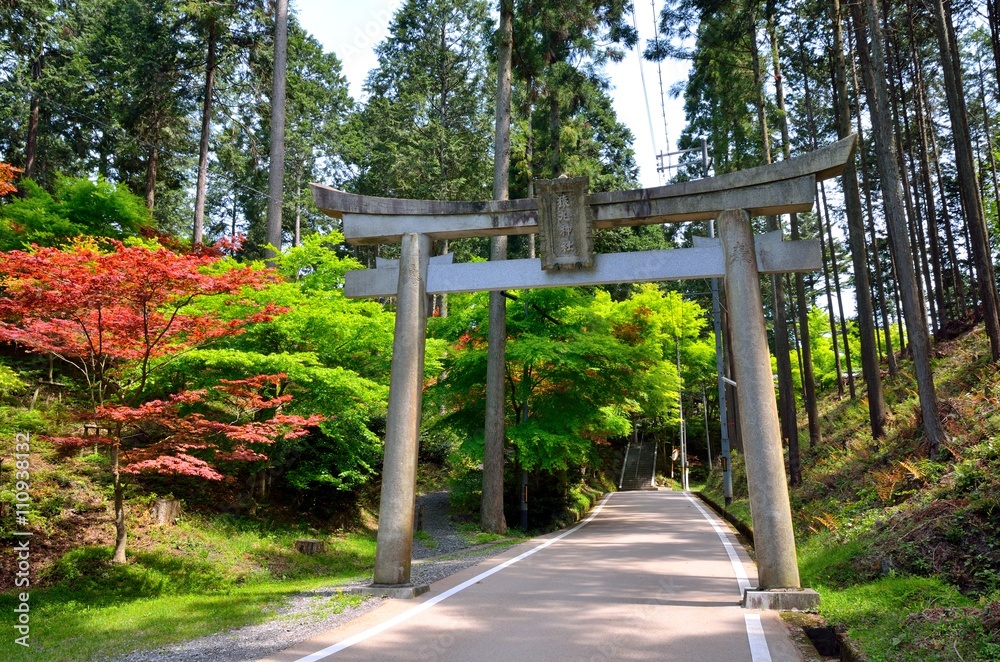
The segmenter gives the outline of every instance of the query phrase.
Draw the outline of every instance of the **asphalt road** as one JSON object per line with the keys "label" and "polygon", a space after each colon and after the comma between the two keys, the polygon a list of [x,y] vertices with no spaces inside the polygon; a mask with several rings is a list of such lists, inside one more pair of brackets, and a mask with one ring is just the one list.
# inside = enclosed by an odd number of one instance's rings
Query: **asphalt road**
{"label": "asphalt road", "polygon": [[396,660],[444,661],[663,660],[683,662],[786,662],[802,660],[777,613],[747,611],[738,607],[742,586],[756,585],[755,568],[726,525],[695,498],[677,491],[613,493],[587,521],[567,531],[531,540],[481,564],[434,584],[430,592],[414,600],[391,600],[377,610],[337,629],[267,659],[274,662],[312,662],[325,659],[371,661]]}

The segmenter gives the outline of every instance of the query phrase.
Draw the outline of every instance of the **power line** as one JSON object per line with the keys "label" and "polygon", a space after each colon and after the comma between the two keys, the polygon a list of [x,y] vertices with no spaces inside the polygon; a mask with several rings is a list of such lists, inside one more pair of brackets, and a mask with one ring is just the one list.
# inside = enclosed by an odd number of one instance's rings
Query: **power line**
{"label": "power line", "polygon": [[[657,72],[658,72],[661,107],[665,139],[668,151],[670,148],[670,142],[665,105],[665,97],[662,74],[662,60],[657,58]],[[656,20],[655,0],[650,0],[651,5],[655,44],[658,46],[658,38],[659,32]]]}
{"label": "power line", "polygon": [[[638,31],[636,15],[637,13],[634,1],[632,3],[632,19],[637,38],[636,49],[640,75],[644,98],[651,142],[654,154],[658,152],[650,107],[644,74],[642,53],[639,50]],[[662,173],[658,173],[661,184],[663,180]]]}

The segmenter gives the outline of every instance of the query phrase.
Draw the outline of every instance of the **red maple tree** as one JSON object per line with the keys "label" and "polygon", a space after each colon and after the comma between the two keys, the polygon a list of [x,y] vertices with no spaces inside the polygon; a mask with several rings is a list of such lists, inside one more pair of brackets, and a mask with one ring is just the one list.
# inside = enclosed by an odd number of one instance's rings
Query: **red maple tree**
{"label": "red maple tree", "polygon": [[[49,353],[78,369],[86,380],[94,406],[99,406],[114,392],[122,402],[140,402],[150,371],[164,362],[152,363],[155,359],[176,354],[223,337],[240,333],[247,324],[271,319],[280,310],[272,305],[226,320],[215,309],[201,310],[193,304],[211,296],[237,297],[245,288],[261,289],[281,278],[273,271],[250,266],[222,269],[217,255],[199,253],[181,254],[163,247],[129,246],[112,240],[108,252],[92,240],[80,240],[67,248],[37,248],[31,251],[10,251],[0,260],[0,341],[14,342],[33,352]],[[254,308],[249,301],[235,301]]]}
{"label": "red maple tree", "polygon": [[241,380],[225,380],[211,389],[185,391],[163,400],[154,400],[135,406],[108,404],[99,407],[85,417],[110,433],[105,436],[74,436],[50,438],[57,445],[66,449],[102,444],[110,446],[114,486],[116,543],[111,562],[126,563],[127,530],[124,518],[124,501],[121,474],[154,473],[164,475],[183,475],[218,481],[226,477],[219,469],[219,463],[259,463],[267,461],[268,456],[262,451],[279,440],[301,437],[324,419],[319,414],[306,417],[281,413],[281,409],[293,398],[290,394],[268,397],[261,395],[262,389],[278,387],[285,374],[257,376]]}
{"label": "red maple tree", "polygon": [[[49,353],[77,369],[84,376],[94,409],[80,418],[98,422],[111,433],[102,441],[111,447],[117,539],[113,562],[125,562],[126,535],[121,474],[146,471],[192,475],[217,480],[223,476],[212,466],[212,462],[264,460],[260,448],[280,438],[299,436],[320,419],[286,416],[279,412],[290,396],[261,397],[261,389],[280,380],[282,376],[259,376],[220,384],[214,391],[188,391],[164,400],[145,402],[144,392],[150,372],[168,363],[170,357],[225,336],[237,335],[251,322],[268,320],[282,310],[270,305],[262,307],[239,296],[247,289],[262,289],[280,278],[274,271],[251,266],[234,267],[223,264],[218,256],[205,253],[180,254],[164,247],[130,246],[110,241],[110,250],[104,250],[92,240],[80,240],[66,249],[44,248],[6,253],[0,261],[0,341],[14,342],[35,353]],[[229,422],[223,422],[198,410],[198,405],[210,405],[229,413]],[[203,298],[225,296],[234,306],[198,307]],[[96,443],[93,437],[72,436],[55,440],[65,446]],[[238,311],[228,318],[219,314],[222,309]]]}
{"label": "red maple tree", "polygon": [[[220,380],[220,384],[208,389],[188,390],[161,400],[153,400],[134,407],[110,404],[99,407],[87,418],[116,433],[106,437],[74,436],[51,438],[63,448],[74,448],[102,443],[120,447],[125,463],[120,472],[131,474],[150,472],[168,475],[183,475],[221,481],[226,477],[215,467],[218,462],[260,462],[268,460],[261,450],[279,440],[301,437],[324,419],[319,415],[306,417],[281,413],[282,408],[293,398],[289,393],[268,398],[261,391],[267,388],[277,389],[286,374],[256,376],[240,380]],[[269,416],[260,420],[260,413],[272,412]]]}
{"label": "red maple tree", "polygon": [[0,197],[18,191],[13,184],[13,182],[17,175],[23,171],[9,164],[0,162]]}

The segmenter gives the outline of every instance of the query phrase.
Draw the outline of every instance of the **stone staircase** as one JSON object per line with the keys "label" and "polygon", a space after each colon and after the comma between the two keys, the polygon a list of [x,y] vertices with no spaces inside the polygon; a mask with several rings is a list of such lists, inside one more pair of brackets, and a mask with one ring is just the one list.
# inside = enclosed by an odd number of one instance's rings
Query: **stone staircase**
{"label": "stone staircase", "polygon": [[634,443],[630,443],[627,449],[623,463],[624,469],[620,478],[619,491],[635,490],[654,490],[652,483],[655,470],[656,453],[657,445],[654,439]]}

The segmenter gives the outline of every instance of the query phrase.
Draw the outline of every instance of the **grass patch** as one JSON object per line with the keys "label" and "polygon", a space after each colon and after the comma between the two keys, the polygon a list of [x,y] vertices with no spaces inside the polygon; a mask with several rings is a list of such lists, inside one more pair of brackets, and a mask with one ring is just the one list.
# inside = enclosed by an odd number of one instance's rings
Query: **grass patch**
{"label": "grass patch", "polygon": [[432,535],[425,531],[421,530],[414,532],[413,537],[415,541],[418,541],[426,547],[430,548],[434,548],[438,546],[438,542]]}
{"label": "grass patch", "polygon": [[[963,594],[955,587],[939,578],[900,574],[890,567],[871,567],[875,538],[867,533],[868,527],[859,527],[864,535],[849,529],[841,531],[820,530],[803,538],[798,547],[799,565],[802,584],[818,591],[821,596],[820,614],[827,622],[846,628],[848,636],[855,641],[869,662],[931,662],[962,659],[966,662],[990,662],[1000,659],[1000,604],[996,601],[1000,595],[986,596],[976,599]],[[706,490],[721,501],[721,490],[710,480]],[[735,500],[729,512],[735,512],[747,503],[745,498]],[[741,520],[750,525],[749,511],[747,507]]]}
{"label": "grass patch", "polygon": [[501,540],[509,536],[510,530],[507,535],[485,532],[480,531],[466,536],[470,544],[475,545],[485,544]]}
{"label": "grass patch", "polygon": [[889,577],[840,589],[830,589],[820,585],[813,585],[822,595],[821,613],[827,621],[847,627],[849,636],[857,642],[869,662],[914,662],[956,660],[984,662],[1000,659],[1000,644],[989,631],[985,616],[991,612],[936,578],[912,577]]}
{"label": "grass patch", "polygon": [[[22,650],[20,646],[5,645],[4,659],[61,662],[67,660],[101,660],[139,650],[147,650],[229,629],[262,622],[273,616],[274,608],[293,594],[330,584],[334,577],[262,582],[212,593],[190,593],[133,599],[99,601],[97,605],[80,601],[76,594],[61,588],[31,591],[31,648]],[[352,603],[352,596],[334,596],[324,609],[342,610]],[[0,608],[9,614],[15,605],[12,596],[0,596]]]}
{"label": "grass patch", "polygon": [[[299,593],[368,576],[374,563],[375,539],[371,534],[348,534],[324,537],[328,553],[309,556],[296,552],[292,546],[297,538],[318,536],[308,529],[223,516],[214,518],[190,517],[179,526],[150,529],[136,534],[127,565],[109,565],[110,547],[81,546],[63,555],[47,570],[45,580],[49,587],[31,590],[31,649],[21,651],[19,646],[5,646],[3,660],[101,660],[139,650],[146,650],[270,619],[286,598]],[[317,604],[318,616],[337,613],[357,602],[355,597],[335,595]],[[0,610],[11,613],[16,603],[13,594],[0,595]]]}

